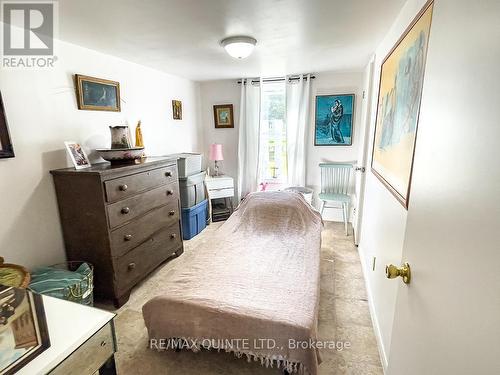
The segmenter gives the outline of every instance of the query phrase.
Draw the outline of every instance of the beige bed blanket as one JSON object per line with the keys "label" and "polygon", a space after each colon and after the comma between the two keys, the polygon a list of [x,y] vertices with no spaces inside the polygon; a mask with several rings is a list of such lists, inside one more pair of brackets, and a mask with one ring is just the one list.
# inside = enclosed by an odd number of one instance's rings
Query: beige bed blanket
{"label": "beige bed blanket", "polygon": [[173,342],[169,338],[182,338],[189,349],[196,351],[203,347],[207,347],[225,350],[272,367],[278,366],[300,374],[316,374],[320,360],[318,351],[313,347],[304,348],[311,340],[316,341],[319,294],[321,230],[322,222],[319,213],[310,207],[299,194],[280,192],[251,193],[229,219],[216,231],[214,236],[191,251],[171,273],[159,294],[143,306],[143,314],[153,349],[168,349]]}

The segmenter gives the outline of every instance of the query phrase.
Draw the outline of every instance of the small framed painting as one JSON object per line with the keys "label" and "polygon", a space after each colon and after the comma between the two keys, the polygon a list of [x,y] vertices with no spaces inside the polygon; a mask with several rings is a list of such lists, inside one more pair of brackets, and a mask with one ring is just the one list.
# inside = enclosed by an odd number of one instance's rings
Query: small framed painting
{"label": "small framed painting", "polygon": [[78,109],[83,110],[113,111],[117,112],[121,112],[120,101],[120,86],[118,82],[92,77],[75,74],[76,84],[76,91],[77,95]]}
{"label": "small framed painting", "polygon": [[48,333],[47,325],[42,296],[23,289],[4,286],[0,286],[0,299],[3,303],[0,307],[0,319],[1,323],[0,336],[1,347],[0,366],[0,373],[9,375],[17,373],[20,369],[50,346],[50,339]]}
{"label": "small framed painting", "polygon": [[74,165],[75,169],[82,169],[92,167],[87,156],[80,144],[70,141],[66,141],[68,142],[64,142],[69,155]]}
{"label": "small framed painting", "polygon": [[0,93],[0,158],[11,158],[15,156],[9,132],[4,106],[2,98]]}
{"label": "small framed painting", "polygon": [[221,105],[213,105],[214,113],[215,128],[234,128],[233,108],[233,104],[225,104]]}
{"label": "small framed painting", "polygon": [[172,100],[173,119],[176,120],[182,120],[182,102],[179,100]]}
{"label": "small framed painting", "polygon": [[353,128],[354,102],[355,98],[355,94],[342,94],[340,95],[322,95],[316,96],[315,117],[315,146],[352,146]]}

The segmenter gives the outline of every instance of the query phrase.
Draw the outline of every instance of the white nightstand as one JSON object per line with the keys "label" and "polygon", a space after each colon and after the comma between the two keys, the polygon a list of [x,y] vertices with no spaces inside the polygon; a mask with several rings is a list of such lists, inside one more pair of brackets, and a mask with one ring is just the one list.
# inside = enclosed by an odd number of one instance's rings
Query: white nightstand
{"label": "white nightstand", "polygon": [[230,214],[233,212],[234,186],[234,181],[232,177],[225,175],[220,175],[218,176],[208,176],[205,180],[206,185],[208,193],[209,201],[209,210],[210,220],[212,220],[212,206],[211,201],[214,199],[219,199],[221,198],[226,200],[226,206],[227,204],[227,199],[229,199]]}

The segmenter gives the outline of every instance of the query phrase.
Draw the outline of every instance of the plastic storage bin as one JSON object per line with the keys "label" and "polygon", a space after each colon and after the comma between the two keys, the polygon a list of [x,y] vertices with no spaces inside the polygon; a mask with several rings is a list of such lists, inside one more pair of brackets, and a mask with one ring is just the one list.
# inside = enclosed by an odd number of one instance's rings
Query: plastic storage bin
{"label": "plastic storage bin", "polygon": [[206,199],[205,187],[204,184],[205,176],[205,172],[202,172],[186,177],[179,178],[179,184],[181,203],[181,208],[189,208],[194,206]]}
{"label": "plastic storage bin", "polygon": [[194,153],[180,153],[178,154],[172,155],[178,158],[177,162],[178,166],[178,178],[184,178],[196,174],[200,173],[202,169],[202,154]]}
{"label": "plastic storage bin", "polygon": [[198,234],[205,229],[206,225],[207,217],[207,212],[208,200],[205,200],[200,203],[190,208],[182,208],[182,221],[183,239],[188,240],[192,238]]}

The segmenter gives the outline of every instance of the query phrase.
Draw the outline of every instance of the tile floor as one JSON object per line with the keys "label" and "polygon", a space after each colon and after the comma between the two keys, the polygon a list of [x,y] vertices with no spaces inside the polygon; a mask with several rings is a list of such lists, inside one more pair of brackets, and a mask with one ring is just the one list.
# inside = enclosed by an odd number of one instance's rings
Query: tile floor
{"label": "tile floor", "polygon": [[[356,247],[352,244],[352,236],[345,237],[342,223],[326,222],[322,235],[321,286],[319,321],[319,339],[347,342],[351,344],[350,348],[339,351],[329,349],[321,350],[323,362],[319,367],[319,375],[335,374],[372,375],[383,374],[370,317],[362,271]],[[242,359],[235,358],[232,354],[213,351],[203,351],[197,354],[188,351],[176,352],[158,352],[147,349],[147,334],[142,318],[141,308],[144,303],[154,296],[162,285],[162,279],[172,267],[180,264],[182,257],[166,264],[156,271],[145,281],[135,288],[129,301],[117,311],[118,315],[116,319],[118,346],[117,360],[118,374],[213,375],[247,374],[258,375],[282,374],[275,368],[265,368],[254,362],[248,363]],[[211,224],[202,234],[185,243],[185,251],[189,251],[197,244],[210,240],[211,234],[220,224]]]}

